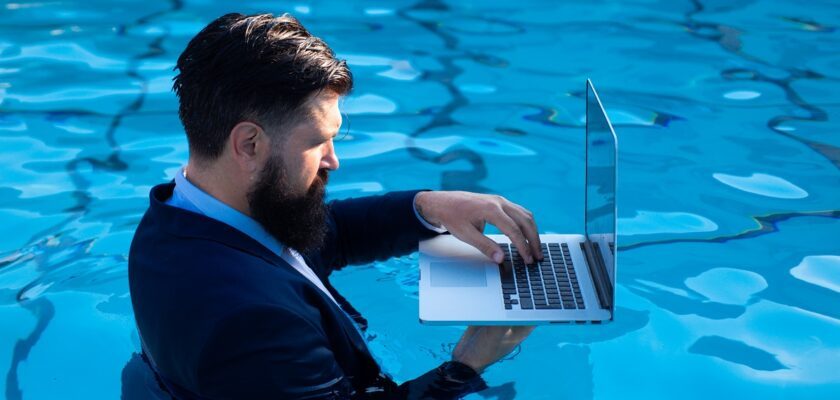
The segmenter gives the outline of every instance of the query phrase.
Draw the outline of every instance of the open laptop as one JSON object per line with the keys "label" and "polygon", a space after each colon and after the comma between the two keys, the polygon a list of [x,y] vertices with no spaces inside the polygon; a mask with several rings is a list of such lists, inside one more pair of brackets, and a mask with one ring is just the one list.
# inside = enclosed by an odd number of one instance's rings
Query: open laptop
{"label": "open laptop", "polygon": [[523,325],[557,323],[598,323],[611,321],[614,317],[617,248],[616,239],[616,214],[617,138],[608,117],[591,82],[586,80],[585,230],[581,233],[557,234],[540,234],[544,260],[527,266],[506,235],[487,235],[500,244],[505,253],[505,261],[499,265],[476,249],[451,235],[442,235],[420,242],[420,274],[419,293],[421,322],[429,324],[456,325]]}

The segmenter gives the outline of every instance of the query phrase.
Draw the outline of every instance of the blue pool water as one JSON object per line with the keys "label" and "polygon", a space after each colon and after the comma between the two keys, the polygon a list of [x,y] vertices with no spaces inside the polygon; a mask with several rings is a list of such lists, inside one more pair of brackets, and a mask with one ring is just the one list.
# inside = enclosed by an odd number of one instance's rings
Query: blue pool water
{"label": "blue pool water", "polygon": [[[520,349],[485,373],[490,388],[471,399],[759,398],[826,399],[840,394],[840,94],[840,5],[835,1],[786,1],[708,0],[608,2],[381,1],[251,2],[236,9],[213,2],[17,2],[0,4],[0,345],[0,388],[7,399],[111,398],[143,394],[134,357],[139,349],[128,294],[125,259],[133,232],[146,207],[149,188],[171,178],[188,154],[171,85],[174,62],[190,38],[209,21],[226,12],[291,12],[347,59],[357,79],[356,91],[342,104],[347,134],[336,146],[342,167],[330,177],[329,197],[340,198],[413,188],[477,191],[502,195],[533,210],[543,233],[582,230],[584,80],[592,78],[615,125],[619,140],[619,257],[616,321],[604,326],[539,327]],[[399,381],[409,380],[447,359],[463,328],[421,326],[418,322],[416,255],[344,270],[334,274],[334,284],[370,319],[369,344],[387,371]]]}

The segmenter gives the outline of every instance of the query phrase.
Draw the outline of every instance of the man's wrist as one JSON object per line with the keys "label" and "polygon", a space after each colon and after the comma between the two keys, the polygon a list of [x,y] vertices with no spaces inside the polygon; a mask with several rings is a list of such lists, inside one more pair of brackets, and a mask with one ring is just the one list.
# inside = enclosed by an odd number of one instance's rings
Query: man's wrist
{"label": "man's wrist", "polygon": [[471,369],[475,374],[479,375],[483,373],[485,369],[485,367],[480,366],[470,362],[470,361],[466,360],[453,356],[451,362],[460,364],[467,368]]}
{"label": "man's wrist", "polygon": [[481,375],[481,372],[477,370],[472,366],[457,360],[451,360],[453,361],[446,362],[441,365],[441,369],[447,373],[451,378],[463,381],[467,381]]}
{"label": "man's wrist", "polygon": [[420,221],[429,229],[441,233],[448,231],[440,222],[429,216],[429,206],[427,202],[427,197],[430,191],[420,191],[414,196],[413,203],[415,213]]}

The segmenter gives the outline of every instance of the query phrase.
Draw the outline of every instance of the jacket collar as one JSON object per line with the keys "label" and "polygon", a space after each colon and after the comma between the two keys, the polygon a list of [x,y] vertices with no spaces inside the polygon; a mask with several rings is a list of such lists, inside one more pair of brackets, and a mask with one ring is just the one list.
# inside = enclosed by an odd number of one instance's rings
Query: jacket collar
{"label": "jacket collar", "polygon": [[261,258],[273,264],[283,265],[290,269],[292,268],[281,257],[246,234],[226,224],[207,216],[165,204],[166,200],[172,196],[175,185],[174,181],[154,187],[150,194],[150,212],[157,216],[156,223],[166,232],[177,237],[204,239],[221,243]]}

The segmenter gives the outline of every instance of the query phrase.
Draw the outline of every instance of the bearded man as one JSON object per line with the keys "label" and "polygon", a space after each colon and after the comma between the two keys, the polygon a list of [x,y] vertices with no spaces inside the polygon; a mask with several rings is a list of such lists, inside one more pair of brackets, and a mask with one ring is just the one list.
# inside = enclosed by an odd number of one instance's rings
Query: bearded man
{"label": "bearded man", "polygon": [[531,327],[471,327],[465,332],[449,361],[413,380],[398,385],[380,369],[370,353],[357,325],[364,321],[328,281],[332,270],[416,252],[419,241],[447,231],[500,262],[502,249],[482,233],[485,223],[492,223],[510,237],[528,262],[541,255],[536,227],[531,212],[500,197],[462,192],[416,191],[393,192],[378,196],[323,202],[329,173],[340,167],[333,140],[342,123],[337,100],[352,89],[352,76],[345,62],[337,59],[331,49],[290,16],[227,14],[212,22],[192,39],[178,60],[174,89],[180,100],[179,114],[189,142],[189,160],[172,181],[152,188],[149,207],[135,233],[129,256],[130,293],[145,360],[153,370],[162,388],[175,398],[225,399],[300,398],[455,398],[486,388],[480,375],[486,367],[508,353],[529,334]]}

